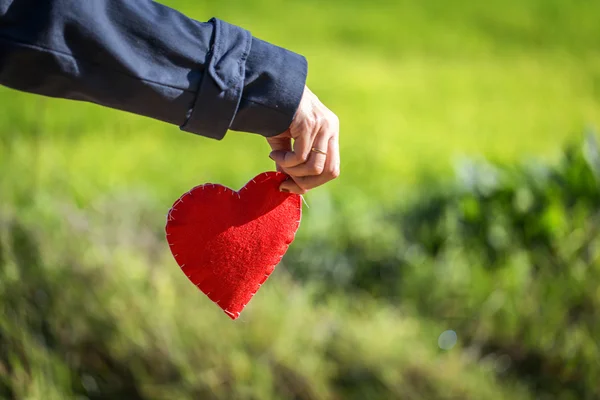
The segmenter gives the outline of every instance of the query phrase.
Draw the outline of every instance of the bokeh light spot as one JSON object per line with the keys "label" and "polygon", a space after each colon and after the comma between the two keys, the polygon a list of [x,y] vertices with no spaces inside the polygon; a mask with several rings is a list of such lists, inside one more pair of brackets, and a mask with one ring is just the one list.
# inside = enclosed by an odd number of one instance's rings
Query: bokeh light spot
{"label": "bokeh light spot", "polygon": [[449,350],[453,348],[455,345],[457,341],[457,335],[455,331],[451,330],[447,330],[443,332],[439,335],[438,341],[438,345],[441,349],[445,350]]}

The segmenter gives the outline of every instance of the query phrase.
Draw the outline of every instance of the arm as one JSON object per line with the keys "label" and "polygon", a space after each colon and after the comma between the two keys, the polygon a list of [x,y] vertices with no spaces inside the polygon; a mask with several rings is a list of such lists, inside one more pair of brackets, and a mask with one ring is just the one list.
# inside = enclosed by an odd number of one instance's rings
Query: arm
{"label": "arm", "polygon": [[256,133],[269,137],[282,133],[289,127],[300,102],[305,85],[307,66],[304,57],[252,37],[248,31],[217,19],[204,23],[193,20],[172,9],[148,0],[0,0],[0,84],[19,90],[47,96],[86,101],[152,118],[180,126],[183,130],[220,140],[228,129]]}

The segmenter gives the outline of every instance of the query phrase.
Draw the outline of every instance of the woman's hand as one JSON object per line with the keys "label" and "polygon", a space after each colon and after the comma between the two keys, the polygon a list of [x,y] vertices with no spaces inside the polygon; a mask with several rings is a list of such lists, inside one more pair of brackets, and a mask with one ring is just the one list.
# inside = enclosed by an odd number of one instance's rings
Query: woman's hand
{"label": "woman's hand", "polygon": [[281,134],[267,139],[272,149],[270,156],[276,163],[278,171],[288,174],[291,178],[281,183],[280,190],[298,194],[304,194],[309,190],[324,184],[338,177],[340,173],[339,134],[339,120],[336,115],[323,105],[319,100],[306,86],[295,117],[288,130]]}

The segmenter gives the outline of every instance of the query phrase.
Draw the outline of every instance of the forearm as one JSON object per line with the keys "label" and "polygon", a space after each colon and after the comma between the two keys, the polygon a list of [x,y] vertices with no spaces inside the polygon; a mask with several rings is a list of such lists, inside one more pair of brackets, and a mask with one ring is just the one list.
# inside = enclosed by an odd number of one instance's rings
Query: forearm
{"label": "forearm", "polygon": [[172,9],[147,0],[0,0],[0,84],[20,90],[55,97],[87,101],[153,118],[180,126],[184,130],[218,139],[229,129],[252,132],[270,136],[287,129],[300,99],[306,76],[306,63],[303,57],[253,38],[248,31],[215,19],[205,23],[195,21]]}

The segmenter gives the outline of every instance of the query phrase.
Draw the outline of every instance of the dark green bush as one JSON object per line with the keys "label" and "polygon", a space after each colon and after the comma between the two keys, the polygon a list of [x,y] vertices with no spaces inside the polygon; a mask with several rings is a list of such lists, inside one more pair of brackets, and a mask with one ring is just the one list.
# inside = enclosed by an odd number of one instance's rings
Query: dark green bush
{"label": "dark green bush", "polygon": [[390,306],[375,302],[370,296],[330,298],[327,306],[315,305],[310,285],[300,286],[280,273],[257,297],[241,319],[233,322],[189,285],[179,271],[167,267],[153,273],[145,264],[132,276],[133,265],[118,262],[89,265],[82,253],[84,240],[73,238],[74,230],[64,237],[72,241],[61,246],[53,242],[51,248],[60,252],[59,265],[50,265],[52,257],[34,229],[14,217],[0,218],[0,253],[5,256],[0,268],[0,399],[112,399],[182,399],[394,399],[530,399],[527,391],[514,382],[500,385],[492,374],[472,359],[461,357],[460,351],[437,355],[428,324],[412,317],[399,314]]}
{"label": "dark green bush", "polygon": [[600,343],[600,153],[594,136],[590,135],[582,144],[567,145],[558,164],[531,163],[512,167],[481,162],[464,164],[459,170],[458,179],[453,185],[432,185],[407,207],[381,214],[376,222],[378,233],[367,237],[354,227],[352,219],[335,222],[343,225],[344,238],[319,240],[292,249],[295,254],[286,259],[299,278],[316,277],[329,289],[364,291],[417,310],[419,314],[444,324],[458,332],[460,340],[483,357],[495,357],[503,361],[502,375],[511,375],[523,380],[541,395],[549,395],[553,398],[600,399]]}

